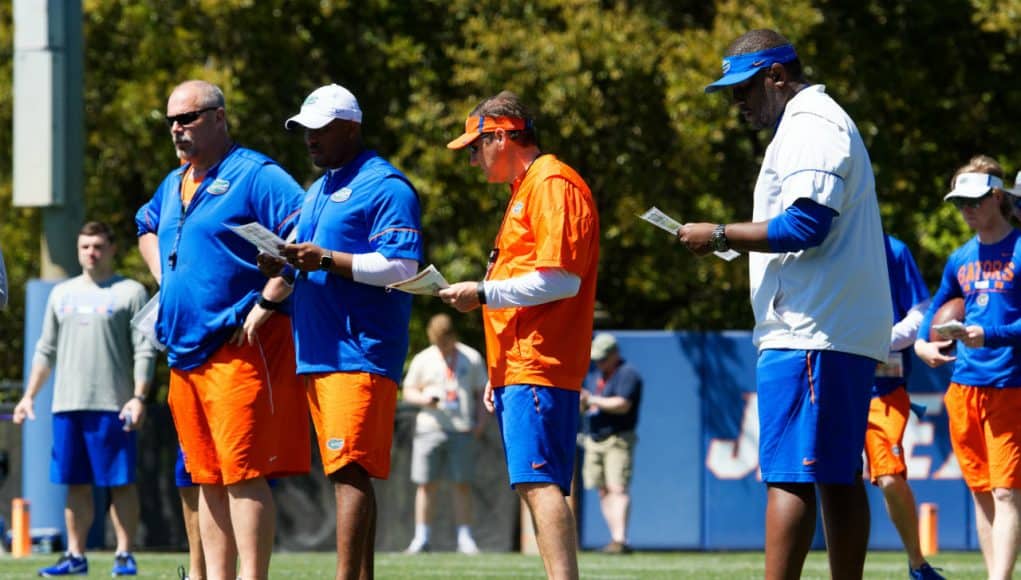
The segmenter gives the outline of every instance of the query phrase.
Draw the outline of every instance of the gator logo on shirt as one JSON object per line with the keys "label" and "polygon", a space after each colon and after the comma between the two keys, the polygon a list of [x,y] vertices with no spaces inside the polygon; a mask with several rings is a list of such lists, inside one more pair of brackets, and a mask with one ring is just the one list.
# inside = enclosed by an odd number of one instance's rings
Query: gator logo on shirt
{"label": "gator logo on shirt", "polygon": [[520,202],[517,202],[513,205],[511,210],[513,214],[521,214],[524,206],[523,202],[518,201]]}
{"label": "gator logo on shirt", "polygon": [[984,307],[988,304],[989,300],[989,295],[986,293],[980,293],[976,298],[976,304],[980,307]]}
{"label": "gator logo on shirt", "polygon": [[344,187],[330,195],[330,201],[340,203],[345,202],[350,198],[352,194],[352,190],[348,187]]}
{"label": "gator logo on shirt", "polygon": [[225,193],[229,190],[230,186],[230,181],[223,179],[215,179],[208,187],[206,191],[211,194],[216,195],[220,195]]}
{"label": "gator logo on shirt", "polygon": [[342,449],[344,445],[344,438],[332,438],[327,441],[326,446],[329,450],[338,451]]}

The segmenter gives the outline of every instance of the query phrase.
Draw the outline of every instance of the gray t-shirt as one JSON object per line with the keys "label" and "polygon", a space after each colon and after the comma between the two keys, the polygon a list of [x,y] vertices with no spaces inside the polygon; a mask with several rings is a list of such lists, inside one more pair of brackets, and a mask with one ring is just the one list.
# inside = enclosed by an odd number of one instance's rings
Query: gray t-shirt
{"label": "gray t-shirt", "polygon": [[478,351],[458,341],[453,359],[447,360],[437,346],[431,346],[418,353],[411,361],[404,382],[405,386],[413,385],[423,389],[426,394],[440,400],[436,408],[426,407],[421,409],[416,419],[416,430],[418,434],[438,431],[455,432],[467,432],[474,426],[476,409],[476,394],[484,389],[487,379],[486,368],[481,355]]}
{"label": "gray t-shirt", "polygon": [[142,334],[131,327],[130,320],[147,302],[147,292],[139,282],[116,275],[99,285],[82,275],[56,285],[49,296],[45,312],[42,333],[36,346],[33,364],[55,369],[52,412],[89,410],[118,411],[133,396],[135,381],[149,381],[153,373],[155,358],[155,349]]}

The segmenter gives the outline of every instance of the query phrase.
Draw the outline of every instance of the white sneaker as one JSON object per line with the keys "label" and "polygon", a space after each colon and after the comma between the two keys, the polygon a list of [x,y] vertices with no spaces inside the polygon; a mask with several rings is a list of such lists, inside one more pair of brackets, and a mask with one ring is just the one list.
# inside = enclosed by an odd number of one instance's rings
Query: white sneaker
{"label": "white sneaker", "polygon": [[422,540],[417,537],[415,537],[407,548],[404,552],[404,554],[417,554],[430,551],[430,547],[427,541]]}
{"label": "white sneaker", "polygon": [[464,536],[458,538],[458,552],[463,554],[474,555],[481,553],[474,539],[470,536]]}

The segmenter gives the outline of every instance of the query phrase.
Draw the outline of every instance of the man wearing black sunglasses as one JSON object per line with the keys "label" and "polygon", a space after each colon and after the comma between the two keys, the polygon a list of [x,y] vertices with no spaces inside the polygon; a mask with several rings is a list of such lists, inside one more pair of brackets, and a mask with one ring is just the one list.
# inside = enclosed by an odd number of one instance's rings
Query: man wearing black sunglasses
{"label": "man wearing black sunglasses", "polygon": [[[166,117],[174,146],[183,165],[170,173],[136,216],[140,251],[161,288],[156,335],[167,348],[171,375],[168,399],[191,477],[200,486],[199,523],[208,579],[266,578],[274,538],[275,509],[267,478],[309,472],[310,464],[307,399],[296,372],[286,284],[280,277],[267,282],[255,265],[257,248],[226,228],[256,222],[285,239],[296,224],[304,192],[291,176],[265,155],[236,145],[229,135],[224,98],[218,86],[195,80],[177,86],[168,99]],[[234,568],[239,556],[240,570]]]}

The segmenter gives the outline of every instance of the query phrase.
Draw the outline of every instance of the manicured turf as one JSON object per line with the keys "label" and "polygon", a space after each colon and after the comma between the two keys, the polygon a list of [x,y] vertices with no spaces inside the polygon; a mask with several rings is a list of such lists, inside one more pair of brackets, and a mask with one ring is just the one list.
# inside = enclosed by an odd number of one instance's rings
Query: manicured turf
{"label": "manicured turf", "polygon": [[[756,552],[724,553],[698,553],[654,552],[620,556],[585,553],[580,556],[581,578],[605,579],[711,579],[732,580],[761,578],[763,555]],[[468,578],[507,579],[541,579],[545,577],[538,557],[513,554],[484,554],[474,557],[451,554],[428,554],[413,556],[386,553],[377,556],[376,575],[380,580],[430,578],[453,580]],[[331,553],[277,553],[273,556],[270,578],[333,578],[335,555]],[[981,579],[986,577],[981,557],[977,552],[942,553],[931,559],[935,565],[944,569],[944,575],[953,579]],[[177,579],[177,567],[186,562],[186,554],[138,553],[139,578]],[[869,554],[864,577],[872,579],[906,578],[906,557],[896,552],[874,552]],[[0,579],[19,579],[35,577],[37,568],[54,563],[56,555],[36,555],[23,559],[13,559],[7,554],[0,556]],[[90,578],[109,578],[113,554],[106,552],[89,553]],[[808,559],[803,579],[824,579],[829,577],[825,553],[813,552]]]}

